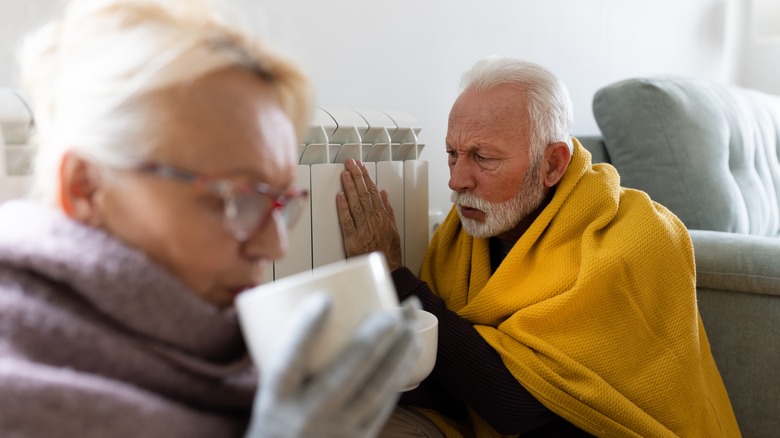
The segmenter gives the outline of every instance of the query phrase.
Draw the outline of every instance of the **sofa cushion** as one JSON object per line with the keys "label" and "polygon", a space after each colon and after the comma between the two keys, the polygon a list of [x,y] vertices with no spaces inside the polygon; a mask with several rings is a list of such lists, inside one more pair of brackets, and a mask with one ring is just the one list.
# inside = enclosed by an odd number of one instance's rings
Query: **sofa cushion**
{"label": "sofa cushion", "polygon": [[602,136],[578,136],[577,138],[583,147],[591,153],[591,160],[593,164],[602,163],[609,163],[610,161]]}
{"label": "sofa cushion", "polygon": [[668,77],[623,80],[596,92],[593,103],[594,115],[602,133],[610,160],[620,173],[623,185],[644,190],[655,200],[672,210],[689,228],[777,236],[780,232],[780,164],[778,160],[778,145],[780,141],[780,98],[756,91],[695,79]]}

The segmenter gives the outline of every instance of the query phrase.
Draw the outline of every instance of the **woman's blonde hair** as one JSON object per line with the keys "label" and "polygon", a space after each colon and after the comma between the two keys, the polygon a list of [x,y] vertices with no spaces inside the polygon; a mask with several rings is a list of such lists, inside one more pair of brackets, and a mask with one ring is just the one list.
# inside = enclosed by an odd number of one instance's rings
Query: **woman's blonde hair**
{"label": "woman's blonde hair", "polygon": [[163,126],[165,118],[162,109],[150,106],[144,96],[167,87],[188,84],[210,72],[234,66],[250,69],[274,88],[282,106],[301,135],[310,123],[311,93],[308,80],[296,66],[269,48],[258,39],[226,22],[208,0],[72,0],[67,5],[63,16],[28,37],[21,48],[20,63],[22,84],[31,98],[35,110],[38,151],[35,172],[34,194],[48,202],[56,200],[58,167],[64,154],[71,150],[95,162],[111,166],[127,167],[139,163],[156,147],[155,132]]}

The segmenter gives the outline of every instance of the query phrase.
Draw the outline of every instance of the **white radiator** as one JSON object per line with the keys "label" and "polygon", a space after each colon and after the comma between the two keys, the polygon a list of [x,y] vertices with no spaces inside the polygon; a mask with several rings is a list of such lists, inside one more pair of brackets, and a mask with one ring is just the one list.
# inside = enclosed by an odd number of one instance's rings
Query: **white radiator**
{"label": "white radiator", "polygon": [[284,259],[275,261],[273,272],[267,272],[266,282],[341,260],[345,258],[336,205],[336,196],[342,189],[340,177],[347,159],[353,158],[363,161],[379,187],[387,190],[394,210],[401,241],[404,264],[414,272],[419,271],[428,243],[428,162],[418,159],[424,146],[417,140],[421,128],[416,120],[408,114],[400,111],[354,110],[330,108],[318,108],[315,112],[309,132],[300,148],[297,185],[310,189],[310,207],[308,212],[289,234],[290,251]]}

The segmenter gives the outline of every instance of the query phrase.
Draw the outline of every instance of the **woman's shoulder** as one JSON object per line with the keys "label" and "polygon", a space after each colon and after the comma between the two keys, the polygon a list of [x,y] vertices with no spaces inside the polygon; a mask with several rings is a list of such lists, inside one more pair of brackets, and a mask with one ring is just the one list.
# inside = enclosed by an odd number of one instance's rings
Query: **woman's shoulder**
{"label": "woman's shoulder", "polygon": [[207,414],[122,381],[109,379],[102,376],[60,367],[0,356],[0,405],[5,406],[0,412],[0,431],[11,436],[202,436],[239,436],[243,424],[225,417]]}

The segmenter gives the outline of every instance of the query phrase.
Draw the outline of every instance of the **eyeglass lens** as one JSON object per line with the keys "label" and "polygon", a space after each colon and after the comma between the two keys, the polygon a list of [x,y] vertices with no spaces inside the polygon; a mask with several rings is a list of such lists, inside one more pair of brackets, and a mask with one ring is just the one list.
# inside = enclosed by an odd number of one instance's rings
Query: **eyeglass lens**
{"label": "eyeglass lens", "polygon": [[225,215],[230,229],[240,240],[244,240],[257,229],[265,226],[266,221],[273,215],[274,210],[279,209],[283,225],[288,229],[292,227],[299,218],[304,209],[307,199],[305,195],[300,195],[284,198],[278,203],[269,195],[258,192],[249,192],[247,193],[234,194],[226,205]]}

